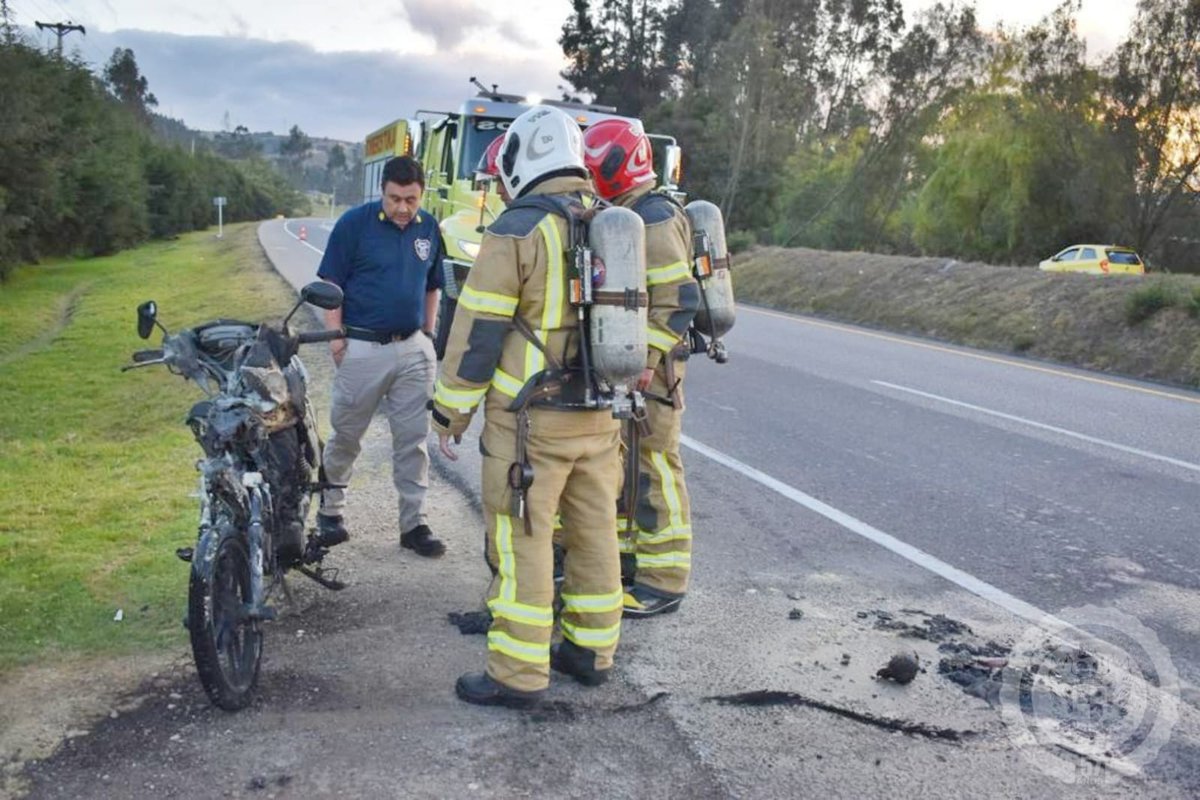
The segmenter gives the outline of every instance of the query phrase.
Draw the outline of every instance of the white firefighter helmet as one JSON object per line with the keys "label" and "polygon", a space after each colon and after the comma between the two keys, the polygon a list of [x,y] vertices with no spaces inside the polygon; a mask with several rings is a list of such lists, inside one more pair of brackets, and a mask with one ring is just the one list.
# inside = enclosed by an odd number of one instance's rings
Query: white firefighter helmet
{"label": "white firefighter helmet", "polygon": [[564,174],[575,174],[586,178],[588,174],[584,161],[581,128],[568,114],[552,106],[536,106],[523,113],[512,122],[506,133],[499,160],[500,178],[512,198],[520,197],[542,179]]}

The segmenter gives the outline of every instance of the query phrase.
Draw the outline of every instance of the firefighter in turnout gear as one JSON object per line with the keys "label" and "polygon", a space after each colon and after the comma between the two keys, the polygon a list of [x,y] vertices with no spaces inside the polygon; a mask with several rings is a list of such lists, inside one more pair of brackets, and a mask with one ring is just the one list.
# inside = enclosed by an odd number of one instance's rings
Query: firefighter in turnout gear
{"label": "firefighter in turnout gear", "polygon": [[623,518],[619,520],[618,533],[624,564],[634,560],[633,581],[624,596],[624,617],[638,618],[673,612],[678,608],[687,589],[690,570],[692,532],[689,501],[679,450],[683,409],[683,382],[689,349],[686,335],[700,304],[699,288],[692,274],[692,229],[684,210],[667,195],[652,192],[656,177],[652,167],[650,143],[638,122],[612,118],[589,127],[584,135],[585,159],[599,195],[615,205],[633,209],[645,223],[646,259],[649,302],[647,363],[638,387],[645,393],[650,435],[641,437],[631,425],[627,443]]}
{"label": "firefighter in turnout gear", "polygon": [[[534,107],[517,118],[506,133],[500,156],[500,178],[514,202],[485,233],[478,257],[463,288],[431,407],[443,454],[456,458],[450,442],[460,437],[480,403],[484,405],[482,496],[487,531],[486,556],[495,573],[487,597],[491,615],[486,672],[461,675],[455,687],[460,699],[477,704],[522,707],[534,704],[548,684],[551,666],[587,685],[601,684],[610,674],[619,635],[622,605],[618,546],[612,535],[620,476],[619,425],[609,409],[588,409],[580,401],[585,380],[575,366],[580,360],[581,327],[569,291],[571,223],[526,199],[579,202],[593,191],[584,165],[580,127],[567,115],[554,107]],[[570,555],[562,590],[562,643],[551,652],[553,624],[552,529],[558,509],[568,522]]]}
{"label": "firefighter in turnout gear", "polygon": [[481,156],[475,168],[476,180],[480,181],[497,182],[497,192],[502,201],[506,205],[510,203],[511,199],[503,183],[498,180],[500,175],[498,162],[500,150],[505,138],[501,136],[493,140]]}

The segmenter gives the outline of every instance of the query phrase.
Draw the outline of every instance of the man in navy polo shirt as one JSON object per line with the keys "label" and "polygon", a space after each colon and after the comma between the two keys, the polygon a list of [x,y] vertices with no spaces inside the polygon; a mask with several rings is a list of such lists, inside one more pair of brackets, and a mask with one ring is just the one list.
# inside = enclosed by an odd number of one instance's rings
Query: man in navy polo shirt
{"label": "man in navy polo shirt", "polygon": [[[331,410],[332,435],[323,452],[327,482],[344,486],[349,482],[363,436],[378,406],[383,405],[391,428],[393,451],[393,480],[399,494],[400,545],[428,557],[440,557],[446,549],[427,527],[423,504],[428,484],[429,460],[426,441],[430,426],[427,403],[432,396],[437,362],[432,341],[441,286],[443,249],[437,222],[420,208],[425,183],[421,163],[404,155],[387,161],[381,179],[382,197],[349,210],[336,222],[318,270],[318,277],[342,287],[345,297],[341,308],[324,312],[328,328],[344,327],[348,338],[330,343],[337,368]],[[346,500],[344,489],[324,490],[318,517],[318,543],[330,547],[350,538],[342,518]]]}

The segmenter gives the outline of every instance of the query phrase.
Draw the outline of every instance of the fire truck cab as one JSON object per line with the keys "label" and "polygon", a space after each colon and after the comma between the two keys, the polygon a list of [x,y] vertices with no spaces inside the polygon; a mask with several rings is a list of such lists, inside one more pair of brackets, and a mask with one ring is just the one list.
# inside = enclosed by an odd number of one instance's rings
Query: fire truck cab
{"label": "fire truck cab", "polygon": [[[541,100],[490,91],[472,77],[471,82],[480,90],[476,97],[466,100],[457,112],[420,110],[415,119],[399,120],[369,136],[365,148],[364,197],[371,200],[378,196],[382,159],[405,153],[414,154],[424,166],[426,183],[423,207],[439,221],[445,248],[445,287],[441,302],[435,346],[439,359],[443,355],[461,286],[478,253],[484,230],[502,213],[504,205],[491,181],[477,179],[475,169],[483,153],[494,139],[504,134],[512,120],[535,104],[553,105],[567,111],[583,129],[606,118],[621,118],[611,106]],[[648,134],[654,146],[655,167],[663,189],[678,194],[682,152],[672,137]],[[380,165],[375,169],[372,153]]]}

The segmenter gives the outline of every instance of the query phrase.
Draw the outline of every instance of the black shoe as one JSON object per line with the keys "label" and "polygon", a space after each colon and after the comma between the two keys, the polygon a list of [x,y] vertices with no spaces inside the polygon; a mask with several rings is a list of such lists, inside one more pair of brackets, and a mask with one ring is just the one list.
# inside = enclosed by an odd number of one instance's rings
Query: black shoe
{"label": "black shoe", "polygon": [[312,542],[319,547],[330,548],[348,541],[350,537],[349,533],[344,525],[342,516],[329,516],[317,514],[317,533],[312,538]]}
{"label": "black shoe", "polygon": [[433,536],[429,526],[421,524],[402,534],[400,538],[401,546],[412,550],[421,556],[433,558],[441,557],[445,552],[445,545]]}
{"label": "black shoe", "polygon": [[664,596],[640,585],[636,585],[624,592],[624,599],[623,618],[643,618],[670,613],[677,611],[682,602],[683,596]]}
{"label": "black shoe", "polygon": [[598,670],[594,667],[596,655],[594,651],[581,647],[568,640],[564,640],[556,647],[551,650],[551,667],[556,671],[570,676],[583,685],[591,687],[599,686],[607,681],[610,677],[611,669]]}
{"label": "black shoe", "polygon": [[509,688],[498,682],[485,672],[464,674],[458,678],[455,689],[458,697],[466,702],[478,705],[495,705],[518,709],[530,708],[538,703],[543,695],[542,691],[525,692]]}

